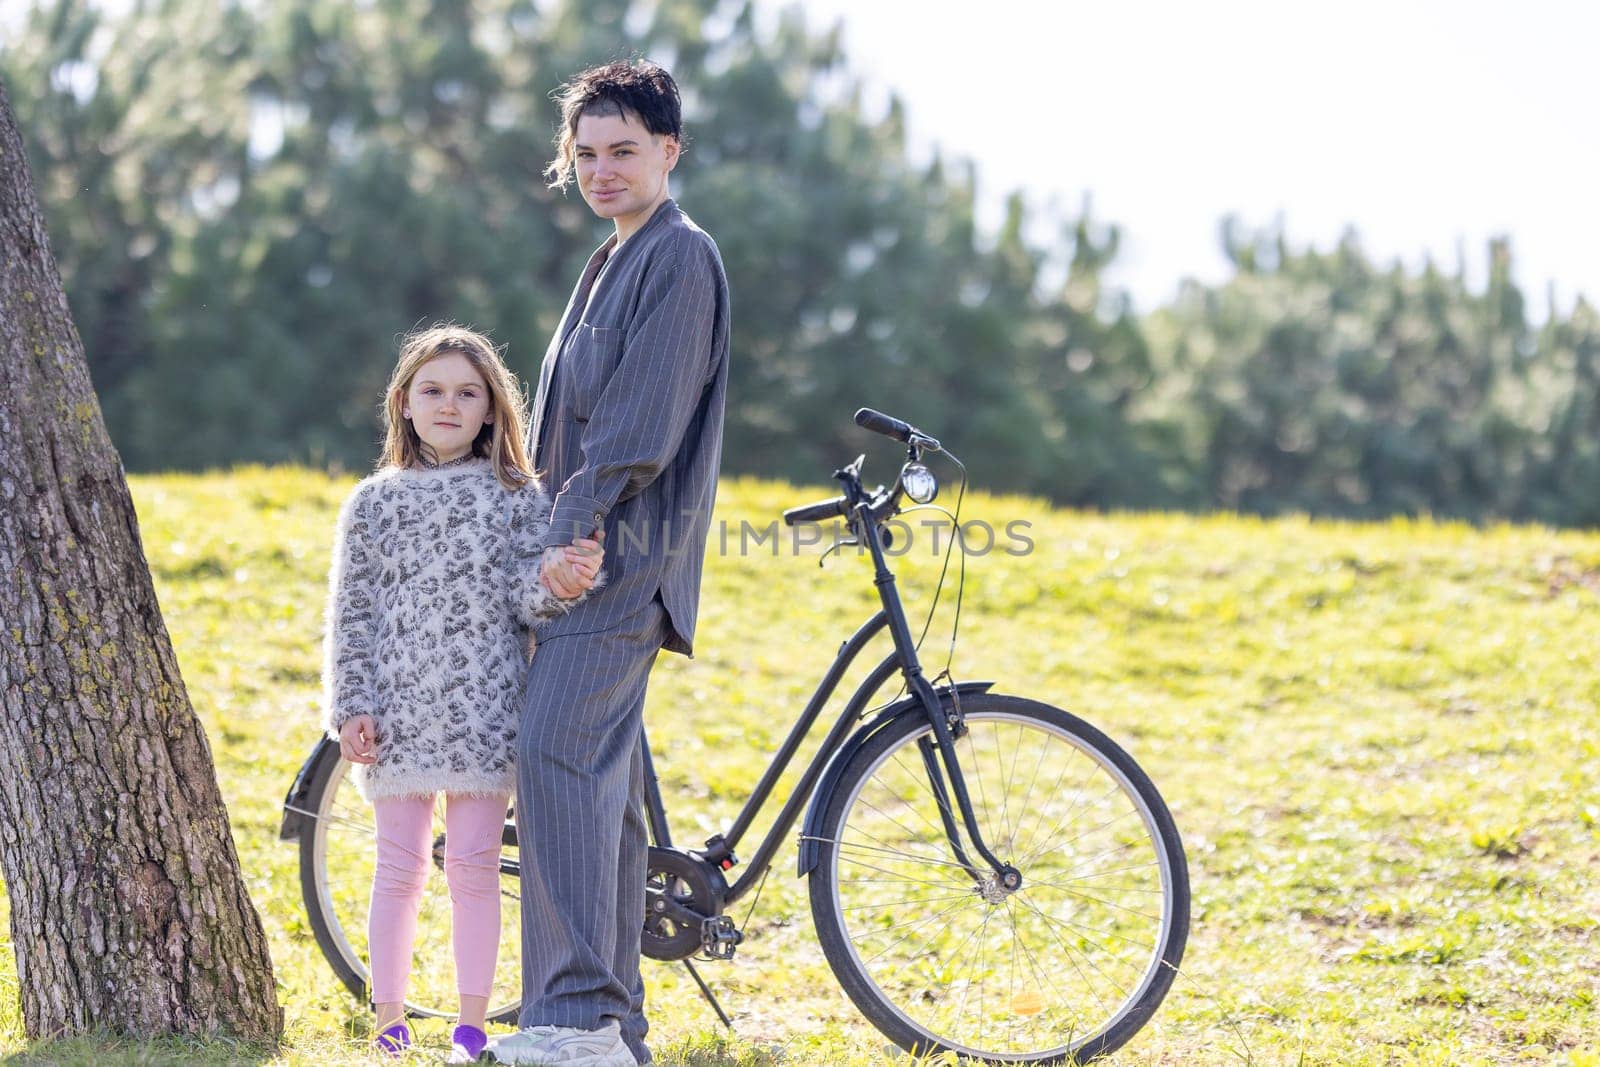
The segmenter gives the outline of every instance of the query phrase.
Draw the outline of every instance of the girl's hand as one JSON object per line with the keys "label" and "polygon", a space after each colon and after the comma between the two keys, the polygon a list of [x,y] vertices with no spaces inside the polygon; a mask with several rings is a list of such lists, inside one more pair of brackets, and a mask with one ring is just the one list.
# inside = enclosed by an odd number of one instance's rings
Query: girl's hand
{"label": "girl's hand", "polygon": [[347,722],[340,730],[340,751],[343,758],[348,761],[360,764],[376,764],[376,722],[370,715],[360,715]]}
{"label": "girl's hand", "polygon": [[547,548],[542,565],[542,579],[547,588],[558,597],[565,599],[575,598],[592,586],[603,559],[602,541],[605,535],[603,530],[597,530],[594,539],[579,538],[571,546]]}

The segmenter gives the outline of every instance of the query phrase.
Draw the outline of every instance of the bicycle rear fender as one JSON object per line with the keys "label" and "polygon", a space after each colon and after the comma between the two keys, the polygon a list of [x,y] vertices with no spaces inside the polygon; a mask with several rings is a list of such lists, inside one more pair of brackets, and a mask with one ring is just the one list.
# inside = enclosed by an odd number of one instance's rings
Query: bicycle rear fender
{"label": "bicycle rear fender", "polygon": [[[848,738],[830,760],[810,802],[802,829],[798,858],[798,876],[805,877],[817,865],[820,855],[820,844],[817,840],[821,822],[838,779],[851,758],[876,734],[891,723],[906,715],[924,715],[924,710],[915,694],[909,694],[890,705]],[[996,684],[991,681],[959,682],[954,689],[960,697],[985,693]],[[942,706],[952,707],[951,686],[934,687]]]}
{"label": "bicycle rear fender", "polygon": [[302,831],[312,823],[312,816],[302,813],[309,810],[309,799],[306,794],[322,762],[330,760],[337,761],[340,757],[339,744],[323,734],[318,740],[297,774],[284,802],[283,820],[280,829],[280,840],[287,841],[298,840]]}

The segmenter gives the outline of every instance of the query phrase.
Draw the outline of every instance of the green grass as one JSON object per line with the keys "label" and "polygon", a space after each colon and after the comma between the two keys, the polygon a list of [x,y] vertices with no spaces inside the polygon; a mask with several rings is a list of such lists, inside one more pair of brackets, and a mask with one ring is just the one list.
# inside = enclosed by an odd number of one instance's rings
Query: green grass
{"label": "green grass", "polygon": [[[1059,704],[1094,721],[1128,748],[1162,789],[1185,837],[1194,889],[1194,925],[1182,975],[1152,1023],[1109,1064],[1471,1065],[1531,1062],[1600,1067],[1600,683],[1594,653],[1600,594],[1600,538],[1593,534],[1401,521],[1382,524],[1071,513],[1025,499],[975,496],[963,517],[1032,521],[1033,554],[969,560],[956,674]],[[277,841],[280,802],[315,734],[319,632],[331,523],[348,481],[298,469],[242,469],[224,475],[141,477],[132,482],[148,554],[188,687],[210,738],[248,884],[267,927],[288,1024],[282,1048],[105,1039],[30,1046],[23,1038],[9,943],[0,943],[0,1063],[367,1063],[361,1008],[338,986],[311,941],[299,900],[294,847]],[[740,519],[758,524],[827,490],[741,480],[723,484],[718,515],[732,524],[731,556],[709,558],[697,660],[663,656],[652,684],[648,718],[679,839],[697,841],[729,819],[844,635],[871,609],[869,566],[851,555],[817,569],[814,552],[736,555]],[[730,1065],[891,1063],[830,976],[811,931],[809,907],[788,849],[779,858],[735,963],[703,965],[736,1021],[737,1039],[726,1038],[679,969],[647,963],[656,1048],[662,1063]],[[901,562],[902,589],[919,618],[939,568],[920,540]],[[930,661],[943,665],[943,640],[929,636]]]}

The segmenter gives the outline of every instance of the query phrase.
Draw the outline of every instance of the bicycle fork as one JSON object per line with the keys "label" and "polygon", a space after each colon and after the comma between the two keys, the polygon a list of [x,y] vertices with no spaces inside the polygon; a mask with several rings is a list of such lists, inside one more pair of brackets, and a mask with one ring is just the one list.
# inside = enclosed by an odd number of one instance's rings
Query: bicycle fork
{"label": "bicycle fork", "polygon": [[[918,673],[916,681],[928,690],[922,701],[932,723],[934,738],[922,737],[917,742],[931,790],[937,803],[943,828],[956,859],[987,897],[996,896],[991,890],[997,888],[1001,896],[1021,888],[1021,874],[1014,866],[1002,861],[990,850],[981,833],[954,747],[957,731],[964,729],[959,718],[959,698],[952,688],[952,699],[956,700],[954,729],[931,686]],[[970,858],[963,847],[960,829],[956,822],[955,811],[959,811],[961,819],[975,849],[993,873],[984,873]],[[955,806],[952,810],[950,792],[954,792]]]}
{"label": "bicycle fork", "polygon": [[[883,542],[868,505],[862,502],[853,511],[855,528],[870,550],[875,569],[875,583],[885,610],[893,640],[899,653],[906,682],[921,703],[931,723],[934,739],[923,738],[918,742],[929,783],[938,804],[943,828],[956,858],[986,897],[1015,892],[1021,885],[1021,874],[1014,866],[999,859],[984,841],[954,748],[955,730],[965,729],[960,721],[959,700],[952,689],[952,699],[956,701],[954,716],[948,715],[932,686],[924,676],[893,576],[887,565]],[[961,831],[963,826],[973,847],[990,870],[986,872],[971,860],[963,846]],[[858,479],[851,479],[845,484],[855,500],[863,499]],[[956,825],[956,811],[960,814],[961,826]],[[955,803],[954,811],[950,803],[952,792]]]}

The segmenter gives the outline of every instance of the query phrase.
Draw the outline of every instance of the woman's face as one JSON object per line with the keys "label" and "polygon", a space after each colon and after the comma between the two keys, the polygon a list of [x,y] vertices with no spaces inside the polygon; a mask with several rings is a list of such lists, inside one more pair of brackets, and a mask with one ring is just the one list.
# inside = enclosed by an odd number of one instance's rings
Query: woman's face
{"label": "woman's face", "polygon": [[621,115],[580,115],[575,131],[574,152],[577,179],[581,195],[599,217],[615,221],[619,238],[625,240],[638,230],[668,195],[668,176],[677,164],[679,147],[676,137],[651,134],[632,113]]}
{"label": "woman's face", "polygon": [[407,390],[402,407],[403,416],[409,419],[418,435],[431,452],[430,458],[439,463],[447,462],[467,454],[483,425],[493,423],[494,413],[490,392],[484,379],[468,358],[456,351],[434,357],[417,370]]}

